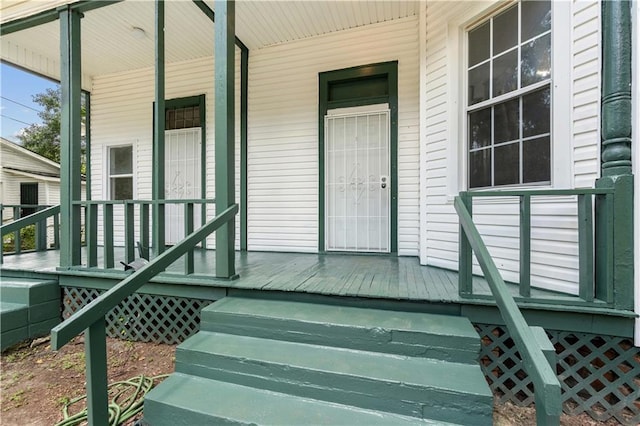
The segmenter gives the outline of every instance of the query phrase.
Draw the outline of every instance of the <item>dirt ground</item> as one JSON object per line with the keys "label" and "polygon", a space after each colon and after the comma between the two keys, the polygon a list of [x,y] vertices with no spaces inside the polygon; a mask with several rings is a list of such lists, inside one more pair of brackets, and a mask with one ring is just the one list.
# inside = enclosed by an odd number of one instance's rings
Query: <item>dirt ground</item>
{"label": "dirt ground", "polygon": [[[1,357],[0,392],[0,424],[4,426],[15,425],[52,425],[63,419],[61,408],[67,401],[85,394],[84,361],[84,341],[80,337],[56,353],[51,351],[48,340],[41,339],[19,345],[4,352]],[[126,380],[139,375],[152,376],[171,373],[173,371],[175,346],[159,344],[132,342],[115,339],[107,339],[109,383]],[[508,403],[494,407],[494,425],[499,426],[535,425],[535,410],[531,408],[520,408]],[[585,415],[571,417],[563,415],[560,423],[565,426],[618,425],[614,419],[602,424]]]}

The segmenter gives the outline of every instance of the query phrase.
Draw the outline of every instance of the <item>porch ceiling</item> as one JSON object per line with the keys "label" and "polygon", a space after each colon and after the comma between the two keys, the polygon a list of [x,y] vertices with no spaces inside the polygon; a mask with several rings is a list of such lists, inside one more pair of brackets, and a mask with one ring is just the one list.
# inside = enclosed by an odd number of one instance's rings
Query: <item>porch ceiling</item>
{"label": "porch ceiling", "polygon": [[[239,1],[236,6],[236,34],[251,50],[351,28],[415,15],[418,11],[418,2],[401,0],[307,1]],[[127,0],[120,3],[87,12],[82,22],[82,48],[83,74],[88,78],[100,75],[154,66],[154,1]],[[166,2],[166,61],[171,63],[213,55],[213,28],[209,20],[191,0],[174,0]],[[1,42],[1,53],[2,59],[56,79],[59,72],[59,21],[46,24],[3,36]],[[60,1],[45,2],[52,7],[43,7],[43,1],[10,1],[0,5],[0,23],[5,22],[59,5]],[[144,30],[144,35],[133,31],[136,27]],[[213,0],[205,1],[213,9]]]}

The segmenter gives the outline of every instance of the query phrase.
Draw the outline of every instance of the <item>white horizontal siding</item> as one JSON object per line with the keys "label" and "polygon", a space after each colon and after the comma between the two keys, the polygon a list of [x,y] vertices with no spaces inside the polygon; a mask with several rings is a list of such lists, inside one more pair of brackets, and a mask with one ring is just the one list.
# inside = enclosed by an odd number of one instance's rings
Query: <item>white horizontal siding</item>
{"label": "white horizontal siding", "polygon": [[[139,70],[96,77],[93,84],[91,129],[92,133],[92,198],[96,200],[108,199],[106,160],[106,155],[110,146],[123,145],[134,145],[134,198],[148,200],[152,197],[152,148],[154,85],[154,69]],[[206,170],[206,198],[215,198],[215,177],[214,78],[214,65],[212,57],[166,65],[165,98],[169,99],[193,96],[204,94],[206,105],[206,157],[203,161],[203,166]],[[239,118],[239,96],[240,84],[236,83],[236,201],[240,199],[239,180],[240,175],[239,166],[240,162],[239,141],[240,137]],[[116,207],[114,221],[116,244],[123,244],[124,217],[121,207]],[[236,48],[236,82],[240,81],[240,50]],[[100,212],[99,223],[99,241],[102,241],[102,215]],[[236,246],[239,246],[239,220],[236,220]],[[208,220],[215,215],[215,207],[210,207],[207,212]],[[214,245],[214,237],[207,239],[207,244]],[[136,239],[140,238],[136,229]],[[136,222],[139,215],[136,211]]]}
{"label": "white horizontal siding", "polygon": [[402,255],[418,255],[419,211],[418,76],[418,21],[416,16],[391,22],[372,25],[266,48],[251,52],[249,80],[248,217],[248,249],[253,250],[281,250],[305,252],[316,252],[318,244],[318,178],[319,174],[318,135],[318,73],[372,63],[398,60],[399,86],[398,169],[399,190],[398,203],[398,252]]}
{"label": "white horizontal siding", "polygon": [[[457,121],[465,119],[458,94],[461,90],[462,60],[459,40],[451,39],[451,34],[457,32],[460,16],[479,17],[491,9],[491,3],[447,2],[427,2],[426,77],[425,91],[421,94],[426,97],[424,140],[426,187],[425,201],[426,231],[426,263],[433,265],[457,269],[458,251],[458,220],[452,203],[454,194],[465,188],[460,173],[463,163],[464,138],[459,131]],[[592,187],[599,172],[599,50],[599,1],[571,2],[571,41],[570,46],[571,118],[568,122],[570,139],[553,143],[570,143],[572,157],[564,165],[574,171],[571,182],[574,187]],[[577,210],[574,199],[545,199],[532,201],[532,284],[575,293],[578,279]],[[518,282],[519,270],[519,233],[518,205],[516,201],[509,202],[481,199],[474,202],[474,220],[505,279]]]}

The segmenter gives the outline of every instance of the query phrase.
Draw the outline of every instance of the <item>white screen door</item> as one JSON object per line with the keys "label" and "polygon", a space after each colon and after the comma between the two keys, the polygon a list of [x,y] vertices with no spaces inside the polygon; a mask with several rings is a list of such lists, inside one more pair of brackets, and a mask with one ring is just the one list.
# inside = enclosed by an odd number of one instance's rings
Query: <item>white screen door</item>
{"label": "white screen door", "polygon": [[[165,199],[201,199],[201,127],[165,131]],[[165,208],[165,239],[167,244],[176,244],[185,237],[184,204],[167,204]],[[200,204],[195,204],[194,209],[194,228],[198,228],[200,224],[201,213]]]}
{"label": "white screen door", "polygon": [[388,106],[384,105],[376,108],[366,107],[330,111],[325,118],[325,245],[327,251],[390,252],[390,116]]}

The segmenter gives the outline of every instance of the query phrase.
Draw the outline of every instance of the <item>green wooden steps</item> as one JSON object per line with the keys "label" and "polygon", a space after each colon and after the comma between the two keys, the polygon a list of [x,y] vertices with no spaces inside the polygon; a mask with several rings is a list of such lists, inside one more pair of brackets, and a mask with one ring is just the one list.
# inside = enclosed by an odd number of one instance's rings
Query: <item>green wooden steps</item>
{"label": "green wooden steps", "polygon": [[480,344],[478,336],[466,318],[286,301],[227,297],[202,310],[201,332],[179,345],[176,354],[176,373],[148,395],[145,401],[145,421],[152,425],[174,424],[179,419],[186,423],[271,424],[388,424],[416,423],[491,424],[493,399],[476,359]]}
{"label": "green wooden steps", "polygon": [[0,280],[0,350],[3,350],[23,340],[48,334],[52,328],[60,322],[60,290],[56,280],[3,277]]}

